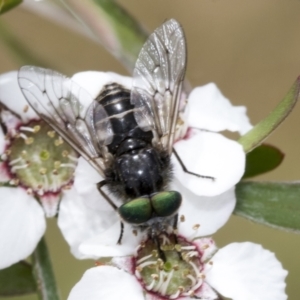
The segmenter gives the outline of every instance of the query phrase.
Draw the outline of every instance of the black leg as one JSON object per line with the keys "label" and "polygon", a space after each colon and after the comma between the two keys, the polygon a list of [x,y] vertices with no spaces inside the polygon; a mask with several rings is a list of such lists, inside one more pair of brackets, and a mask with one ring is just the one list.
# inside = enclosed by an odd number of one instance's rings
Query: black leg
{"label": "black leg", "polygon": [[123,234],[124,230],[124,226],[123,222],[120,222],[121,227],[120,232],[119,238],[117,242],[117,244],[121,245],[122,241]]}
{"label": "black leg", "polygon": [[153,238],[154,241],[156,245],[159,257],[160,258],[165,262],[166,262],[166,258],[164,252],[161,250],[159,238],[156,234]]}
{"label": "black leg", "polygon": [[107,182],[108,181],[104,180],[102,181],[98,183],[97,182],[97,187],[100,193],[110,205],[111,205],[114,210],[118,210],[118,208],[109,197],[102,189],[103,186],[107,184]]}
{"label": "black leg", "polygon": [[188,174],[196,176],[201,178],[210,179],[214,181],[215,179],[214,177],[201,175],[199,174],[188,171],[186,167],[183,163],[180,157],[174,148],[173,147],[173,152],[175,156],[180,164],[184,172],[188,173]]}
{"label": "black leg", "polygon": [[[116,212],[118,209],[118,208],[109,197],[102,189],[103,186],[107,184],[107,182],[108,181],[104,180],[98,183],[97,182],[97,187],[100,193],[105,199],[112,207]],[[117,244],[121,244],[122,239],[124,230],[124,226],[123,222],[120,222],[121,226],[120,233],[117,243]]]}

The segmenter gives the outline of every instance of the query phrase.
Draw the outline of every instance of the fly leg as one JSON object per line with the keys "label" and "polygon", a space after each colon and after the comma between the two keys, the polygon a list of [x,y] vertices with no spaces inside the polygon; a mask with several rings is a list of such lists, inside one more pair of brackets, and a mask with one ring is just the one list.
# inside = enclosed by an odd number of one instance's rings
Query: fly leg
{"label": "fly leg", "polygon": [[188,170],[182,161],[180,157],[174,148],[173,147],[173,152],[175,156],[182,168],[184,172],[189,174],[192,175],[193,175],[200,178],[209,179],[213,181],[215,180],[215,178],[210,176],[201,175],[196,173],[194,173]]}
{"label": "fly leg", "polygon": [[156,245],[158,253],[159,258],[160,258],[164,261],[162,262],[166,262],[166,257],[164,253],[164,251],[162,251],[160,243],[159,238],[156,234],[153,238],[154,241]]}
{"label": "fly leg", "polygon": [[[118,207],[115,204],[110,198],[102,189],[102,187],[108,183],[106,180],[100,181],[102,182],[97,183],[97,188],[102,196],[112,207],[115,211],[118,211]],[[117,244],[121,244],[122,239],[124,230],[124,226],[123,222],[120,222],[120,226],[121,226],[120,230],[120,234],[118,239]]]}

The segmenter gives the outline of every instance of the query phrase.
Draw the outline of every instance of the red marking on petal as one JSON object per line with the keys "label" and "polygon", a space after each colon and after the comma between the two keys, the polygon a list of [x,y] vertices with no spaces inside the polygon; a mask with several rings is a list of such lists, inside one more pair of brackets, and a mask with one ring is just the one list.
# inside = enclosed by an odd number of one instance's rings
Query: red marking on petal
{"label": "red marking on petal", "polygon": [[39,199],[42,206],[45,212],[46,217],[52,217],[56,215],[58,211],[58,207],[61,197],[61,193],[54,193],[48,192],[43,195],[39,196]]}

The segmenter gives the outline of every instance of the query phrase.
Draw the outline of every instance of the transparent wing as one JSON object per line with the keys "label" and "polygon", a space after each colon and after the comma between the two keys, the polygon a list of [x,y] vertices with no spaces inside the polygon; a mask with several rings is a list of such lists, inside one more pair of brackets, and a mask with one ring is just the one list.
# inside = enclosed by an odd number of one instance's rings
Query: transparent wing
{"label": "transparent wing", "polygon": [[51,70],[32,66],[24,66],[19,70],[18,78],[20,87],[25,97],[34,110],[50,125],[80,154],[94,167],[98,170],[101,175],[104,175],[106,164],[109,159],[106,147],[112,140],[113,136],[112,128],[106,112],[102,106],[90,96],[91,95],[79,86],[70,79],[61,74]]}
{"label": "transparent wing", "polygon": [[135,67],[133,74],[133,86],[131,94],[131,101],[135,106],[135,118],[139,126],[146,131],[150,130],[154,133],[155,141],[165,150],[171,153],[174,139],[175,130],[178,114],[178,109],[182,83],[184,79],[187,55],[186,54],[186,45],[184,33],[180,24],[176,20],[172,19],[167,21],[154,31],[147,40],[140,52]]}

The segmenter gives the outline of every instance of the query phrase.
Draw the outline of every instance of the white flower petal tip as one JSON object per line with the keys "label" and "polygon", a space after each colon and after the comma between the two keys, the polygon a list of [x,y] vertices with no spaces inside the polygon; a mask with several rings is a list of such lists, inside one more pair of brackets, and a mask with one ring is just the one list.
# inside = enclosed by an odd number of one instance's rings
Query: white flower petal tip
{"label": "white flower petal tip", "polygon": [[93,300],[144,300],[143,292],[142,288],[140,284],[135,277],[115,267],[107,266],[100,266],[87,270],[81,279],[74,287],[69,295],[68,300],[80,300],[84,299]]}
{"label": "white flower petal tip", "polygon": [[104,87],[104,85],[115,82],[129,89],[131,89],[132,83],[132,78],[130,77],[122,76],[118,74],[111,72],[104,72],[90,71],[86,71],[88,72],[83,72],[77,73],[73,75],[72,80],[78,84],[87,91],[88,91],[90,95],[94,98],[96,98]]}
{"label": "white flower petal tip", "polygon": [[281,264],[276,258],[274,253],[264,249],[259,245],[249,242],[244,243],[236,243],[230,244],[225,247],[220,249],[214,256],[212,260],[213,265],[210,271],[206,274],[207,282],[221,294],[234,300],[286,300],[287,296],[285,293],[285,279],[287,275],[287,271],[283,269]]}
{"label": "white flower petal tip", "polygon": [[23,123],[26,123],[33,119],[39,119],[39,118],[32,108],[29,106],[22,93],[18,83],[18,71],[14,71],[6,73],[0,75],[0,101],[10,110],[15,113],[19,116]]}
{"label": "white flower petal tip", "polygon": [[1,242],[0,253],[0,269],[5,268],[19,261],[28,257],[32,253],[45,231],[46,225],[43,209],[34,198],[26,193],[22,188],[13,188],[1,187],[0,192],[0,210],[1,214],[0,219],[0,238]]}
{"label": "white flower petal tip", "polygon": [[0,129],[0,155],[4,152],[6,144],[5,137],[3,132],[1,128]]}
{"label": "white flower petal tip", "polygon": [[218,299],[218,297],[214,290],[210,287],[207,283],[203,282],[200,288],[196,291],[195,296],[199,297],[200,299],[211,300]]}
{"label": "white flower petal tip", "polygon": [[58,206],[61,198],[61,194],[59,193],[47,193],[40,196],[39,195],[39,199],[45,212],[46,217],[53,217],[57,214],[58,210]]}
{"label": "white flower petal tip", "polygon": [[222,193],[229,189],[239,182],[244,173],[245,167],[245,154],[241,145],[217,133],[206,132],[197,130],[193,130],[188,134],[187,138],[181,140],[175,143],[174,147],[188,171],[204,176],[214,177],[213,179],[207,178],[200,178],[194,175],[189,174],[185,172],[173,154],[172,158],[175,169],[175,177],[186,187],[198,196],[214,196]]}
{"label": "white flower petal tip", "polygon": [[228,99],[224,97],[218,88],[213,82],[204,86],[195,88],[191,93],[188,100],[189,110],[188,122],[190,127],[192,127],[214,131],[222,131],[227,130],[235,132],[236,131],[242,135],[253,128],[246,114],[246,108],[243,106],[233,106]]}
{"label": "white flower petal tip", "polygon": [[121,230],[120,225],[120,221],[116,219],[115,223],[110,226],[105,230],[95,237],[84,241],[79,247],[80,252],[87,256],[94,257],[105,257],[124,256],[133,255],[144,236],[140,231],[134,231],[130,225],[124,224],[124,229],[121,244],[117,244],[118,238],[119,240]]}
{"label": "white flower petal tip", "polygon": [[59,208],[58,225],[64,237],[67,241],[71,248],[71,251],[75,257],[79,259],[90,258],[96,259],[100,256],[94,255],[85,255],[79,251],[79,247],[83,241],[88,240],[95,237],[112,224],[112,222],[116,221],[116,214],[110,207],[110,211],[102,210],[102,203],[105,204],[105,200],[100,198],[98,192],[98,201],[90,203],[89,197],[81,197],[78,193],[74,186],[71,190],[65,191]]}
{"label": "white flower petal tip", "polygon": [[211,197],[199,197],[187,189],[177,182],[176,187],[183,197],[182,205],[179,211],[179,233],[183,236],[189,237],[189,239],[192,239],[213,234],[227,222],[233,212],[236,202],[234,187],[217,196]]}

